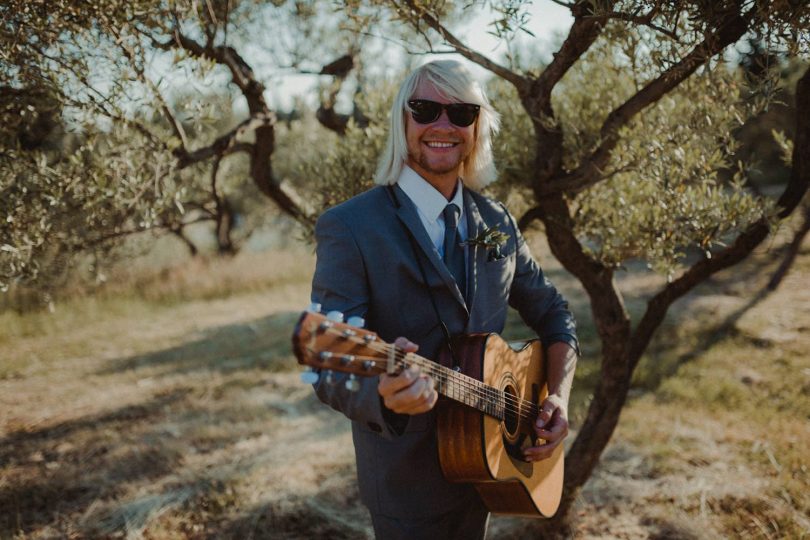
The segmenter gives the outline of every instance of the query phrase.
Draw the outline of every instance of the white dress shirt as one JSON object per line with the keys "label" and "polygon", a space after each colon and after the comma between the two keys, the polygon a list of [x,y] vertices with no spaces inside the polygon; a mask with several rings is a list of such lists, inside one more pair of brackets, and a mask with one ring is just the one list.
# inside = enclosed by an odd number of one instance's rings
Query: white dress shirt
{"label": "white dress shirt", "polygon": [[[434,246],[438,251],[440,258],[444,258],[444,247],[445,221],[443,215],[444,208],[451,203],[455,204],[460,210],[458,226],[458,232],[462,241],[467,240],[467,222],[463,199],[463,183],[459,180],[452,200],[448,201],[441,193],[412,169],[405,164],[398,180],[398,185],[415,205],[420,219]],[[465,260],[468,254],[465,246]]]}

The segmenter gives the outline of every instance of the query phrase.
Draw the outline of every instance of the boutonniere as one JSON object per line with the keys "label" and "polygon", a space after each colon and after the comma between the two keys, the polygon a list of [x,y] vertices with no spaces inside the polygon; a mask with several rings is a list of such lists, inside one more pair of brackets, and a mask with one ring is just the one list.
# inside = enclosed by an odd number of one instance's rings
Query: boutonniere
{"label": "boutonniere", "polygon": [[505,257],[501,252],[502,247],[511,236],[500,231],[498,225],[492,227],[487,227],[476,236],[463,242],[462,245],[467,246],[480,246],[488,249],[487,261],[497,260]]}

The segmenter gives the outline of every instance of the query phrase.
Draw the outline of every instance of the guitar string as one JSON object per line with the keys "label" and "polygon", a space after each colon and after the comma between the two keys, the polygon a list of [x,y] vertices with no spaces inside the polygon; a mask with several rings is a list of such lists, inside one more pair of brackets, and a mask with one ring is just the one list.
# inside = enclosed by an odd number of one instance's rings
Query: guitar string
{"label": "guitar string", "polygon": [[[522,411],[526,411],[529,415],[536,414],[539,410],[533,402],[516,397],[485,384],[464,374],[450,371],[446,368],[414,354],[413,358],[424,360],[417,363],[434,373],[442,374],[442,378],[446,380],[452,378],[458,379],[457,384],[461,385],[461,390],[466,390],[479,398],[487,401],[496,408],[500,403],[493,402],[491,394],[494,392],[504,399],[504,407],[510,405],[514,407],[508,411],[516,413],[523,417],[527,416]],[[328,327],[326,331],[339,336],[343,339],[350,340],[356,344],[362,344],[377,352],[388,354],[392,347],[395,352],[394,357],[404,364],[407,353],[395,346],[381,341],[367,342],[356,337],[357,333],[347,334],[334,327]],[[451,377],[444,377],[442,370],[446,371]],[[387,359],[379,361],[387,363]]]}
{"label": "guitar string", "polygon": [[[525,400],[486,384],[465,374],[454,372],[450,372],[450,378],[443,375],[448,372],[443,370],[441,366],[436,367],[428,360],[421,361],[420,357],[414,358],[414,363],[427,370],[429,375],[436,375],[442,378],[446,386],[449,378],[456,379],[449,382],[462,386],[462,390],[470,391],[477,397],[487,400],[496,407],[501,404],[497,402],[492,402],[493,399],[500,399],[504,401],[504,406],[511,407],[510,412],[521,412],[531,408],[533,404],[529,401]],[[403,364],[407,357],[407,353],[402,356]],[[513,410],[516,406],[517,410]]]}
{"label": "guitar string", "polygon": [[[462,387],[458,390],[466,391],[470,397],[479,398],[495,408],[501,406],[500,400],[494,402],[493,397],[502,398],[505,412],[511,412],[521,418],[533,419],[539,411],[537,405],[532,402],[499,390],[461,373],[450,371],[439,365],[433,366],[433,363],[414,354],[412,360],[422,360],[415,363],[435,374],[439,374],[446,387],[448,380],[456,379],[453,383]],[[377,352],[389,354],[390,348],[394,348],[394,358],[398,360],[404,365],[408,354],[394,345],[386,344],[379,342],[367,342],[352,335],[348,335],[334,328],[328,328],[329,332],[358,344],[362,344]],[[387,360],[380,359],[379,361],[373,359],[373,363],[387,363]],[[443,369],[450,377],[444,376]]]}
{"label": "guitar string", "polygon": [[[503,393],[494,388],[490,387],[491,391],[483,394],[479,392],[474,393],[469,390],[475,387],[460,381],[436,381],[447,389],[445,394],[452,398],[457,393],[465,392],[465,396],[483,398],[489,406],[498,407],[502,404],[492,400],[494,393],[498,393],[501,398],[505,401],[506,397],[513,398],[510,394]],[[379,369],[386,365],[388,361],[371,356],[354,355],[353,361],[358,361],[362,362],[367,361],[372,363]],[[420,363],[426,370],[435,371],[431,366]],[[509,407],[509,404],[504,404],[509,412],[515,412],[513,407]],[[532,407],[530,406],[524,406],[524,409]],[[527,415],[523,414],[520,416],[524,417]],[[523,403],[532,403],[525,401]],[[325,369],[329,369],[327,365]]]}
{"label": "guitar string", "polygon": [[[515,399],[509,394],[501,392],[494,388],[489,387],[503,399],[503,403],[493,400],[492,392],[484,393],[477,391],[476,387],[462,382],[455,381],[456,388],[451,389],[447,383],[443,384],[446,390],[444,394],[453,399],[480,409],[485,408],[484,412],[501,419],[498,415],[500,408],[504,408],[503,412],[509,412],[514,414],[519,418],[531,421],[535,418],[538,410],[535,404],[526,400],[510,403],[506,402],[506,398]],[[379,369],[387,364],[387,361],[374,357],[367,357],[354,355],[356,360],[372,362]],[[468,396],[474,398],[482,399],[487,403],[483,405],[479,404],[466,403],[463,397],[459,398],[456,393],[463,393],[464,397]],[[420,363],[420,365],[428,370],[436,372],[432,367]]]}
{"label": "guitar string", "polygon": [[[451,371],[446,368],[414,354],[413,359],[422,359],[418,364],[434,373],[443,374],[442,370],[446,371],[451,377],[442,377],[447,379],[456,378],[456,384],[460,385],[462,390],[467,390],[474,397],[485,400],[495,407],[501,404],[492,401],[492,393],[494,392],[504,399],[504,406],[508,411],[516,414],[522,418],[530,418],[539,412],[537,405],[532,402],[498,390],[462,373]],[[328,331],[334,334],[338,334],[342,339],[347,339],[362,344],[375,351],[388,355],[392,347],[395,352],[394,357],[404,363],[408,354],[395,346],[381,341],[367,342],[358,338],[354,335],[347,335],[335,328],[329,328]],[[387,359],[380,359],[379,363],[387,363]]]}
{"label": "guitar string", "polygon": [[[502,398],[507,411],[515,413],[522,417],[527,417],[539,411],[533,402],[521,399],[487,385],[462,373],[451,371],[446,368],[414,354],[413,359],[418,360],[417,364],[435,374],[439,374],[441,378],[455,383],[461,391],[467,391],[470,396],[485,400],[495,408],[501,404],[493,401],[493,396]],[[392,347],[395,352],[395,358],[405,365],[405,359],[409,353],[403,351],[394,345],[390,345],[383,342],[367,342],[358,338],[354,335],[347,335],[337,329],[329,328],[329,332],[339,335],[342,339],[349,340],[357,344],[362,344],[374,351],[388,355]],[[387,358],[386,359],[372,360],[375,364],[387,364]],[[445,372],[451,377],[444,377]]]}
{"label": "guitar string", "polygon": [[[486,394],[496,393],[505,400],[510,400],[512,405],[522,409],[536,409],[536,405],[532,402],[502,391],[460,372],[452,371],[445,367],[417,355],[413,355],[413,360],[418,360],[417,364],[429,370],[433,373],[448,374],[464,387],[468,390],[472,389],[478,396],[483,398],[492,397]],[[379,352],[388,353],[392,347],[395,352],[395,358],[400,359],[404,364],[407,357],[408,353],[394,345],[377,342],[373,348]]]}

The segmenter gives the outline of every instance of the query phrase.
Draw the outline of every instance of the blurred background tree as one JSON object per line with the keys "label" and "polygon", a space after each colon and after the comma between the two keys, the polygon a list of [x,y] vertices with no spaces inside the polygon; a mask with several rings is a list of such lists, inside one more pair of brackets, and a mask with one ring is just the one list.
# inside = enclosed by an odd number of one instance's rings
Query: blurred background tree
{"label": "blurred background tree", "polygon": [[[200,241],[187,233],[189,225],[211,222],[216,252],[233,255],[254,230],[274,221],[280,212],[304,226],[312,225],[315,209],[302,202],[300,191],[310,187],[306,180],[289,182],[308,146],[314,159],[326,146],[331,133],[342,134],[349,119],[362,125],[365,119],[356,106],[341,114],[336,108],[352,87],[359,85],[363,29],[374,17],[333,18],[334,6],[328,2],[228,0],[123,2],[110,0],[97,3],[10,1],[0,6],[0,87],[1,141],[0,154],[3,232],[0,242],[0,288],[37,279],[38,287],[54,287],[76,261],[89,261],[96,272],[128,236],[146,232],[177,235],[195,255]],[[292,99],[281,86],[280,76],[300,73],[320,82],[320,102],[314,111],[310,102]],[[270,199],[275,211],[260,201]],[[285,154],[277,165],[279,147]]]}

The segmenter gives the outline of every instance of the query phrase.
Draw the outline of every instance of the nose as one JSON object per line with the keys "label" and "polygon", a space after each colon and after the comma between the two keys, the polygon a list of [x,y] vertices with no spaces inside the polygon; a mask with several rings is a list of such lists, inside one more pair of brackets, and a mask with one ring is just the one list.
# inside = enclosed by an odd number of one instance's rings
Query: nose
{"label": "nose", "polygon": [[456,127],[450,121],[446,110],[442,109],[440,116],[437,119],[432,125],[433,128],[446,129],[452,129]]}

